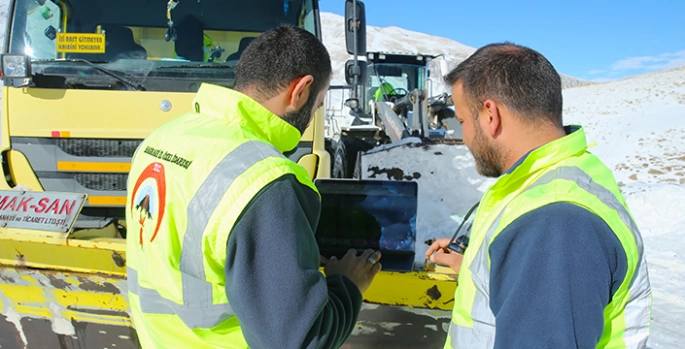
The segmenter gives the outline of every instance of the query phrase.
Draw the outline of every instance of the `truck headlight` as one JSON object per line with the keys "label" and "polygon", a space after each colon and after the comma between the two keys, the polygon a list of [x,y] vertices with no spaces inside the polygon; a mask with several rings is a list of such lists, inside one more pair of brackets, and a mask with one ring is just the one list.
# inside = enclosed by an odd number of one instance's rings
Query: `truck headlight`
{"label": "truck headlight", "polygon": [[9,54],[3,54],[1,57],[1,67],[2,77],[12,79],[14,78],[19,79],[26,78],[30,77],[30,62],[29,57],[25,55]]}

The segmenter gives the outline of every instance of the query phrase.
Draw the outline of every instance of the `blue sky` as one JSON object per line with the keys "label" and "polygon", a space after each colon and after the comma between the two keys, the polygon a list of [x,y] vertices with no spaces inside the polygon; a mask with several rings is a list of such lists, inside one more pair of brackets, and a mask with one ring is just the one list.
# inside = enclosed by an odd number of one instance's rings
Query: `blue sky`
{"label": "blue sky", "polygon": [[[380,27],[395,26],[410,30],[449,38],[475,48],[494,42],[507,40],[533,48],[547,57],[559,72],[576,77],[591,80],[609,80],[677,66],[685,65],[685,0],[620,1],[602,0],[521,0],[517,1],[445,0],[365,0],[367,24]],[[344,0],[320,0],[320,7],[323,12],[344,13]]]}

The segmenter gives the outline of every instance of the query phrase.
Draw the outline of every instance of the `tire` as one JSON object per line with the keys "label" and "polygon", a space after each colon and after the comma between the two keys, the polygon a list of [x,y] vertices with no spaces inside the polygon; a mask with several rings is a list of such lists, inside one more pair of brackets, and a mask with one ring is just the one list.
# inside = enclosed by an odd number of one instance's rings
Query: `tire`
{"label": "tire", "polygon": [[326,152],[330,155],[331,162],[330,160],[330,169],[331,177],[334,169],[335,157],[335,149],[337,142],[331,139],[326,138],[325,141],[325,148]]}
{"label": "tire", "polygon": [[333,178],[345,178],[349,179],[354,178],[360,178],[360,173],[357,162],[358,153],[364,151],[371,149],[372,145],[358,138],[343,138],[338,143],[334,155],[332,175]]}
{"label": "tire", "polygon": [[333,163],[333,169],[331,174],[333,178],[352,178],[348,174],[348,168],[350,167],[348,154],[347,149],[344,141],[339,141],[334,154]]}

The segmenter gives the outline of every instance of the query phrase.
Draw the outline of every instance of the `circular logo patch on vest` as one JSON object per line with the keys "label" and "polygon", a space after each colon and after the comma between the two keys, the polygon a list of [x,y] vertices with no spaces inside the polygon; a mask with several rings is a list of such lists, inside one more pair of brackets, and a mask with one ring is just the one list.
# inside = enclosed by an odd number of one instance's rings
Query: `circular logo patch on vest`
{"label": "circular logo patch on vest", "polygon": [[159,230],[164,213],[165,205],[166,187],[164,171],[164,166],[160,163],[155,162],[147,166],[140,175],[133,189],[132,196],[133,202],[131,208],[131,215],[139,224],[140,229],[139,236],[139,242],[142,247],[144,238],[143,237],[148,230],[152,229],[150,242],[154,240]]}

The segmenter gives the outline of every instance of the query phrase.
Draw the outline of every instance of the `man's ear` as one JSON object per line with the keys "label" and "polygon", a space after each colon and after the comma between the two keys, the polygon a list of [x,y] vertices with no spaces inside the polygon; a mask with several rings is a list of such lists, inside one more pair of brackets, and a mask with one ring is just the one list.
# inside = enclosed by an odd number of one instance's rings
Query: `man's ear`
{"label": "man's ear", "polygon": [[314,79],[312,75],[307,75],[302,77],[301,77],[294,80],[290,83],[288,91],[288,95],[287,108],[292,109],[299,110],[304,106],[308,99],[311,92],[311,86]]}
{"label": "man's ear", "polygon": [[483,128],[492,138],[496,138],[501,133],[502,121],[501,117],[502,117],[500,109],[496,102],[494,100],[488,99],[482,104],[485,110],[483,120]]}

